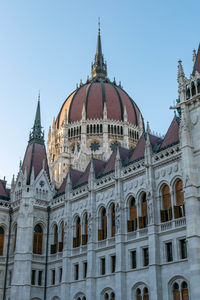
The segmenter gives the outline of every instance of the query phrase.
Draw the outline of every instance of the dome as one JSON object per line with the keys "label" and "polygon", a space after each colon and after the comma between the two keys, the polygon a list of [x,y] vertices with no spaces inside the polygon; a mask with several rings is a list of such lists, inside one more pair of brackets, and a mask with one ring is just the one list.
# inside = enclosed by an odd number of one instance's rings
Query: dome
{"label": "dome", "polygon": [[143,117],[137,105],[123,89],[121,84],[116,84],[116,80],[112,81],[107,77],[107,66],[102,52],[100,31],[99,27],[97,42],[97,47],[95,57],[91,67],[91,78],[87,79],[86,83],[82,83],[67,98],[64,102],[56,119],[53,119],[52,127],[50,127],[48,136],[47,149],[48,159],[50,166],[50,171],[55,181],[57,188],[61,184],[68,171],[71,166],[80,171],[84,170],[92,157],[104,161],[108,160],[112,152],[117,147],[123,147],[128,149],[135,148],[144,130]]}
{"label": "dome", "polygon": [[62,127],[65,117],[66,112],[67,114],[68,123],[78,122],[81,121],[83,108],[85,109],[86,120],[92,120],[103,119],[103,113],[106,106],[107,111],[107,119],[117,121],[124,121],[124,113],[126,109],[127,115],[127,120],[130,124],[138,126],[139,122],[142,118],[141,112],[135,103],[123,89],[120,85],[116,85],[116,83],[108,80],[94,78],[92,81],[83,85],[72,93],[66,100],[63,105],[59,113],[57,118],[56,123],[58,129]]}

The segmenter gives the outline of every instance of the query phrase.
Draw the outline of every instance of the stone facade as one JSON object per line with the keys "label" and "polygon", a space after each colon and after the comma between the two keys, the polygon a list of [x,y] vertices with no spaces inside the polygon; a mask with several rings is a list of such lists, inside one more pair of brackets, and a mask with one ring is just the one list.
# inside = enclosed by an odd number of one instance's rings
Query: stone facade
{"label": "stone facade", "polygon": [[[187,299],[198,300],[200,296],[198,284],[200,280],[200,204],[199,200],[200,174],[200,148],[199,144],[200,134],[200,50],[195,58],[194,70],[189,80],[186,78],[180,61],[178,73],[179,97],[176,107],[180,115],[174,118],[164,139],[153,136],[148,125],[146,131],[141,136],[134,150],[128,150],[121,147],[114,149],[107,161],[101,161],[94,157],[90,158],[87,168],[81,172],[71,167],[61,186],[56,190],[54,178],[50,179],[41,131],[39,103],[33,130],[26,152],[23,164],[20,168],[17,178],[13,178],[10,194],[4,181],[0,180],[0,240],[2,248],[0,258],[0,297],[4,300],[59,300],[106,300],[132,300],[145,299],[158,300]],[[182,188],[178,190],[178,182]]]}

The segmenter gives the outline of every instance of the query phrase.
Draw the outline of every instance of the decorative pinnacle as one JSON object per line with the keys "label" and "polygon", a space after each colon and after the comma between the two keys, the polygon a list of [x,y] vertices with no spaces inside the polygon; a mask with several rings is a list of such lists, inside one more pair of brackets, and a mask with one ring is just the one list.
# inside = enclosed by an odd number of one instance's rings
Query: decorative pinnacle
{"label": "decorative pinnacle", "polygon": [[98,32],[100,35],[100,17],[98,17]]}
{"label": "decorative pinnacle", "polygon": [[97,45],[95,57],[94,62],[92,65],[92,75],[93,79],[95,77],[105,78],[107,75],[107,67],[105,61],[104,63],[104,58],[102,52],[101,40],[100,27],[100,17],[98,20],[98,32]]}
{"label": "decorative pinnacle", "polygon": [[177,80],[179,84],[182,83],[183,83],[185,76],[182,64],[182,62],[180,59],[178,62],[178,76]]}
{"label": "decorative pinnacle", "polygon": [[197,50],[193,49],[193,58],[192,58],[194,65],[196,61],[196,51]]}
{"label": "decorative pinnacle", "polygon": [[151,130],[150,131],[149,121],[147,121],[147,133],[150,134]]}
{"label": "decorative pinnacle", "polygon": [[40,110],[40,93],[39,91],[38,97],[38,101],[36,113],[35,118],[34,125],[32,129],[32,131],[29,136],[29,143],[32,142],[36,141],[40,143],[44,143],[44,133],[42,131],[41,121]]}

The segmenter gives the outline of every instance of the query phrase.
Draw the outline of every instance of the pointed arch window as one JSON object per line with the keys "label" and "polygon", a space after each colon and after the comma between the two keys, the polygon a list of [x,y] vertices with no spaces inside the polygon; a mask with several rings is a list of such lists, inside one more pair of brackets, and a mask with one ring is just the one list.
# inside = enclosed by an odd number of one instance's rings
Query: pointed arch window
{"label": "pointed arch window", "polygon": [[73,247],[76,248],[74,247],[79,247],[81,242],[81,228],[80,217],[78,216],[76,217],[75,226],[75,237],[73,239]]}
{"label": "pointed arch window", "polygon": [[59,252],[62,252],[63,250],[64,236],[64,223],[62,222],[60,226],[60,235],[59,248]]}
{"label": "pointed arch window", "polygon": [[136,299],[138,300],[142,300],[141,290],[138,288],[136,291]]}
{"label": "pointed arch window", "polygon": [[33,246],[33,253],[38,254],[42,254],[43,240],[43,232],[42,228],[40,224],[38,224],[34,227],[34,231]]}
{"label": "pointed arch window", "polygon": [[128,232],[131,232],[137,230],[137,209],[135,199],[132,195],[129,200],[129,220],[127,222],[127,226]]}
{"label": "pointed arch window", "polygon": [[143,300],[149,300],[149,292],[147,287],[146,286],[143,290]]}
{"label": "pointed arch window", "polygon": [[53,244],[51,246],[51,254],[55,254],[58,250],[58,226],[55,224],[53,228]]}
{"label": "pointed arch window", "polygon": [[88,240],[88,216],[86,212],[83,217],[83,228],[82,241],[82,245],[86,245]]}
{"label": "pointed arch window", "polygon": [[147,204],[146,193],[143,193],[141,197],[141,217],[139,217],[139,228],[143,228],[147,227],[148,223],[147,212]]}
{"label": "pointed arch window", "polygon": [[3,256],[4,246],[4,239],[5,233],[3,227],[0,227],[0,256]]}
{"label": "pointed arch window", "polygon": [[179,179],[176,183],[175,185],[175,189],[176,205],[174,207],[174,216],[175,218],[179,218],[185,216],[184,198],[183,188],[182,184],[182,180]]}
{"label": "pointed arch window", "polygon": [[192,82],[191,87],[192,96],[194,96],[196,93],[196,89],[195,84],[196,83]]}
{"label": "pointed arch window", "polygon": [[107,220],[106,209],[103,207],[102,206],[100,213],[100,221],[101,229],[98,230],[98,238],[99,242],[101,240],[103,240],[107,238]]}
{"label": "pointed arch window", "polygon": [[178,283],[174,283],[173,288],[173,300],[181,300],[179,287]]}
{"label": "pointed arch window", "polygon": [[162,189],[162,202],[163,210],[161,210],[161,222],[164,222],[172,220],[172,214],[171,199],[170,190],[168,185],[166,184],[165,184]]}
{"label": "pointed arch window", "polygon": [[182,300],[189,300],[188,286],[186,282],[184,281],[181,286],[181,290]]}
{"label": "pointed arch window", "polygon": [[115,235],[115,206],[114,202],[111,206],[111,236],[114,237]]}

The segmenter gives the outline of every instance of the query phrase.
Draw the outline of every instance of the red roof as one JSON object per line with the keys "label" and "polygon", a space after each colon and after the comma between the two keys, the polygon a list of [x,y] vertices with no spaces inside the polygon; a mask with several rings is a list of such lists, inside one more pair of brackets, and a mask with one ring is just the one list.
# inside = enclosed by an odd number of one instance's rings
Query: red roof
{"label": "red roof", "polygon": [[[83,173],[83,172],[77,170],[72,169],[70,170],[71,174],[72,186],[73,187],[79,179]],[[69,171],[67,175],[64,179],[58,191],[57,195],[63,194],[65,191],[65,189],[67,181],[67,177],[69,176]]]}
{"label": "red roof", "polygon": [[[138,142],[130,159],[130,162],[132,162],[140,159],[144,157],[146,142],[144,134],[143,134]],[[156,144],[161,143],[162,139],[151,134],[149,134],[150,140],[150,141],[152,148],[153,149]]]}
{"label": "red roof", "polygon": [[[78,186],[88,182],[89,173],[90,173],[91,162],[89,162],[88,166],[87,166],[85,171],[81,177],[80,178],[76,185]],[[100,172],[104,167],[105,166],[105,162],[94,158],[93,160],[94,166],[95,176],[97,177]]]}
{"label": "red roof", "polygon": [[45,170],[49,178],[49,170],[47,158],[46,153],[45,145],[34,142],[34,143],[29,144],[27,147],[22,167],[23,172],[24,174],[26,168],[27,173],[27,184],[30,184],[30,178],[32,170],[32,168],[34,168],[34,172],[35,178],[36,178],[43,167],[43,160],[45,163]]}
{"label": "red roof", "polygon": [[6,188],[6,182],[4,180],[0,180],[0,199],[3,199],[8,200],[9,198],[9,193],[10,193],[9,189]]}
{"label": "red roof", "polygon": [[[103,169],[102,175],[104,175],[110,172],[114,171],[115,167],[116,156],[117,154],[117,149],[115,149],[111,155],[105,166],[104,171]],[[119,146],[120,159],[122,163],[123,164],[126,158],[129,157],[130,151],[127,149],[120,147]]]}
{"label": "red roof", "polygon": [[167,147],[178,142],[179,142],[179,126],[178,121],[179,121],[177,117],[175,116],[168,130],[160,147],[160,149],[166,148]]}
{"label": "red roof", "polygon": [[119,121],[123,120],[124,114],[124,107],[126,107],[128,120],[131,124],[138,125],[139,121],[142,116],[140,111],[135,103],[121,87],[109,82],[101,80],[97,82],[93,80],[92,81],[82,86],[71,94],[66,100],[63,105],[58,115],[56,122],[57,128],[61,127],[64,121],[65,115],[65,111],[67,112],[69,124],[70,123],[82,120],[82,114],[83,106],[85,105],[87,119],[103,119],[103,111],[104,105],[106,102],[107,111],[107,115],[108,119],[119,120]]}

